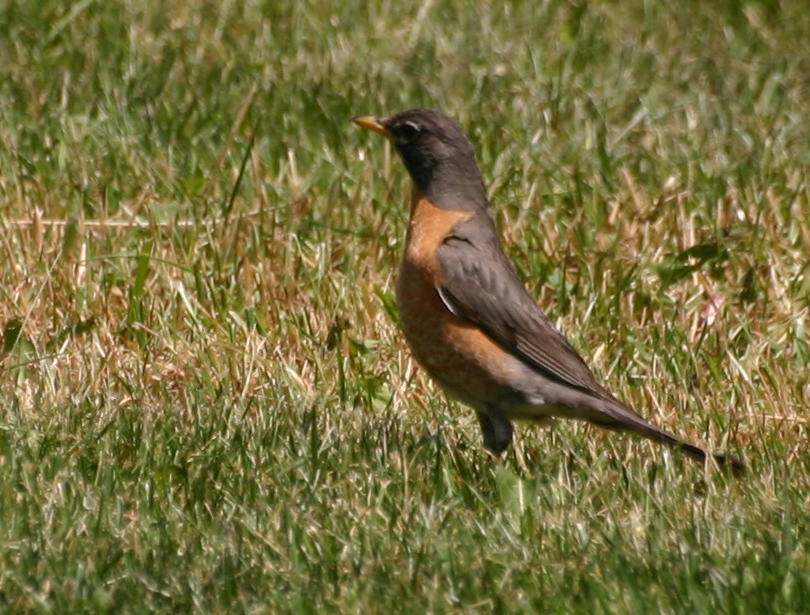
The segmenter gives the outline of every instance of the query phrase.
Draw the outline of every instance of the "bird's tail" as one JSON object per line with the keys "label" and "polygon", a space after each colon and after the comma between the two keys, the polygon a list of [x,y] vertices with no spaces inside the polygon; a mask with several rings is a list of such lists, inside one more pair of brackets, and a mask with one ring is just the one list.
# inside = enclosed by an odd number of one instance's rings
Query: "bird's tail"
{"label": "bird's tail", "polygon": [[708,453],[699,447],[684,441],[676,436],[649,423],[629,407],[617,400],[603,400],[596,415],[588,416],[587,420],[601,427],[613,430],[634,432],[649,439],[682,451],[691,457],[702,462],[711,457],[721,467],[729,470],[736,476],[742,475],[746,468],[741,461],[730,455]]}

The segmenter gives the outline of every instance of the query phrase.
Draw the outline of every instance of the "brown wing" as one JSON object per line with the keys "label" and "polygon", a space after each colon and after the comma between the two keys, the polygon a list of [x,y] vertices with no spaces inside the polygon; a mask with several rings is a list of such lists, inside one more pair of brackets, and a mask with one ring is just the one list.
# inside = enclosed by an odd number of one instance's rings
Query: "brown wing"
{"label": "brown wing", "polygon": [[[617,400],[597,382],[578,353],[546,317],[530,296],[497,242],[493,226],[489,225],[469,225],[465,223],[455,229],[437,250],[437,257],[442,276],[437,291],[447,307],[457,316],[474,323],[505,348],[547,377],[575,388],[603,401],[593,406],[594,414],[587,419],[605,428],[634,431],[656,441],[684,450],[687,454],[700,460],[706,459],[706,451],[650,424],[627,406]],[[729,466],[735,474],[743,473],[745,466],[738,460],[730,456],[712,455],[719,464]]]}
{"label": "brown wing", "polygon": [[597,383],[589,369],[577,352],[548,319],[530,296],[494,237],[466,236],[462,227],[448,237],[438,249],[437,256],[442,275],[438,292],[448,308],[459,317],[474,323],[505,348],[548,377],[602,398],[613,399],[607,391]]}

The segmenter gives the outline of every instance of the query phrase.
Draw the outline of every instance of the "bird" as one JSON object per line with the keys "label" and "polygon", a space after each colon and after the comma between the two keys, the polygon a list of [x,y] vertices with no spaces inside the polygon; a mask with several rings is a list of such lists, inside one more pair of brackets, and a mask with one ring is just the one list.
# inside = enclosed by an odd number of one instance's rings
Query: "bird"
{"label": "bird", "polygon": [[744,466],[736,458],[708,452],[648,422],[598,382],[582,357],[537,305],[502,248],[488,196],[472,143],[451,116],[433,109],[411,109],[385,117],[366,115],[351,119],[359,126],[384,135],[392,143],[412,179],[409,219],[403,256],[396,284],[396,300],[405,339],[416,361],[447,395],[474,409],[487,451],[499,458],[513,440],[513,421],[548,423],[556,419],[578,419],[608,430],[631,432],[679,450],[700,462],[709,458],[739,474]]}

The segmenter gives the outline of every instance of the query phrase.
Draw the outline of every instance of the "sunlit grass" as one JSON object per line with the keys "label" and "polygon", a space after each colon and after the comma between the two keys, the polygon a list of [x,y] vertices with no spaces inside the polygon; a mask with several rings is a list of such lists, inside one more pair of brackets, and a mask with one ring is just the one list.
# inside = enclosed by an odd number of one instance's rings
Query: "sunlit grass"
{"label": "sunlit grass", "polygon": [[[205,612],[802,613],[810,601],[808,546],[808,268],[810,249],[808,12],[798,3],[514,3],[506,7],[440,0],[411,7],[403,3],[313,3],[51,2],[0,3],[0,477],[0,604],[11,612]],[[349,123],[354,114],[392,112],[416,106],[442,107],[457,118],[475,143],[507,248],[535,297],[613,391],[655,422],[711,449],[736,452],[751,468],[742,481],[724,477],[647,442],[568,423],[546,430],[521,425],[515,448],[500,462],[485,455],[471,411],[447,402],[416,368],[397,330],[392,288],[405,230],[408,178],[388,145]]]}

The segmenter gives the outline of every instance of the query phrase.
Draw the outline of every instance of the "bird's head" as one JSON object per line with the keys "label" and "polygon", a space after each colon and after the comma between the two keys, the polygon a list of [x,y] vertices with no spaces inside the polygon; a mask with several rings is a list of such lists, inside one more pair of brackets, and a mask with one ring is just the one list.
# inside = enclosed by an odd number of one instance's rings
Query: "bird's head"
{"label": "bird's head", "polygon": [[[439,201],[449,199],[448,195],[464,193],[470,204],[476,203],[486,207],[486,195],[472,145],[456,122],[442,112],[426,109],[413,109],[387,117],[362,116],[352,119],[358,125],[386,136],[395,147],[420,192]],[[470,191],[475,191],[475,198],[471,198]]]}

